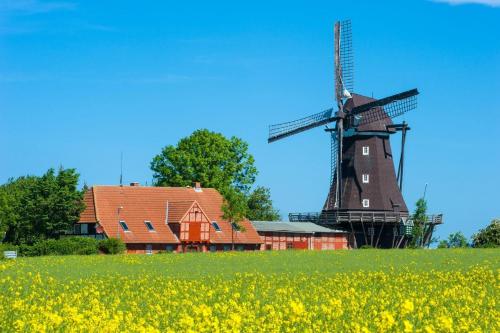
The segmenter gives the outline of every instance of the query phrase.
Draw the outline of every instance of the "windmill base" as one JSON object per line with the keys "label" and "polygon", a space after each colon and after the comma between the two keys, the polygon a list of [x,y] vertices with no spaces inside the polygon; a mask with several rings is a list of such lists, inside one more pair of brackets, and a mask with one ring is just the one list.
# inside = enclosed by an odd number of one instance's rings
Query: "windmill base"
{"label": "windmill base", "polygon": [[[331,211],[324,211],[320,213],[293,213],[288,215],[291,222],[312,222],[327,227],[344,230],[350,233],[349,242],[351,248],[371,247],[378,248],[403,248],[407,247],[412,239],[413,235],[412,231],[413,223],[407,212],[392,212],[364,211],[360,212],[352,211],[347,212]],[[419,246],[424,247],[428,247],[431,243],[433,231],[437,225],[442,224],[442,214],[437,215],[430,215],[426,217]]]}

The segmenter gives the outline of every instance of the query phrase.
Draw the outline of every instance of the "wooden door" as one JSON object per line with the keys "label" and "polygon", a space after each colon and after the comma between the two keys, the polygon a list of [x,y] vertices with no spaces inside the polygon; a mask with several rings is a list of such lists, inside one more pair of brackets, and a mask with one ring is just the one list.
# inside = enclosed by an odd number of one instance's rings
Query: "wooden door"
{"label": "wooden door", "polygon": [[189,229],[189,241],[193,242],[197,242],[201,241],[201,225],[202,224],[194,222],[196,223],[188,223],[190,224]]}

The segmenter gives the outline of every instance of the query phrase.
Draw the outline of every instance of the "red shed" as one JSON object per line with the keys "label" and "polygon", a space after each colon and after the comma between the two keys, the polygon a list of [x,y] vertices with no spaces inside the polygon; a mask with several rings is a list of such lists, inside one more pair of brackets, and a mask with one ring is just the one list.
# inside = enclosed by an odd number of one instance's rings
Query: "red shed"
{"label": "red shed", "polygon": [[265,221],[252,221],[252,224],[260,236],[262,241],[261,250],[275,250],[298,249],[321,250],[325,250],[348,249],[348,233],[344,231],[331,229],[309,222],[287,222]]}

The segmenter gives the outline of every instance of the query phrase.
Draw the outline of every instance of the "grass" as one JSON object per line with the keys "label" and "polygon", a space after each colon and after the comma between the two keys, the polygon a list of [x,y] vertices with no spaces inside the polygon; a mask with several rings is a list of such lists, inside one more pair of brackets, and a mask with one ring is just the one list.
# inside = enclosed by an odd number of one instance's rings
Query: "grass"
{"label": "grass", "polygon": [[2,272],[13,277],[29,272],[46,274],[58,279],[77,279],[92,276],[105,276],[112,274],[132,276],[147,273],[165,277],[194,279],[209,275],[217,275],[229,278],[238,273],[258,273],[267,274],[294,273],[313,274],[311,273],[330,274],[363,271],[386,271],[390,270],[403,271],[446,271],[467,270],[479,265],[493,269],[500,269],[500,249],[444,249],[440,250],[370,250],[348,251],[285,251],[251,252],[244,253],[236,252],[197,254],[199,253],[153,255],[89,256],[40,257],[22,258],[17,259],[17,269]]}
{"label": "grass", "polygon": [[340,331],[357,332],[483,332],[499,331],[500,249],[444,249],[437,250],[289,251],[143,255],[39,257],[0,261],[0,331],[90,331],[179,332],[257,331],[268,332]]}

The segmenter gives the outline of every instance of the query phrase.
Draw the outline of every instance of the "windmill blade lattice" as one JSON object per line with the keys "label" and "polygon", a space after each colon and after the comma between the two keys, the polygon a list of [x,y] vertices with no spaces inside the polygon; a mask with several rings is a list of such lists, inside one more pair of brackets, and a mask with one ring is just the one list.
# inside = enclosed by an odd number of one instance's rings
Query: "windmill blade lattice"
{"label": "windmill blade lattice", "polygon": [[331,169],[330,180],[330,184],[331,186],[334,182],[336,175],[337,161],[338,151],[338,147],[337,134],[334,130],[330,132],[331,138],[331,142],[330,140],[331,148]]}
{"label": "windmill blade lattice", "polygon": [[316,127],[327,124],[331,122],[336,120],[337,118],[333,116],[333,109],[331,108],[327,110],[307,117],[305,117],[297,120],[284,123],[277,124],[269,126],[269,132],[268,143],[273,142],[278,140],[307,130]]}
{"label": "windmill blade lattice", "polygon": [[352,92],[354,88],[354,57],[352,43],[352,35],[351,20],[340,21],[340,62],[342,74],[342,79],[343,87],[350,92]]}
{"label": "windmill blade lattice", "polygon": [[417,88],[409,91],[398,94],[355,107],[351,111],[350,115],[353,116],[360,117],[359,124],[362,125],[371,123],[388,118],[394,118],[403,114],[417,107],[417,97],[418,93]]}

